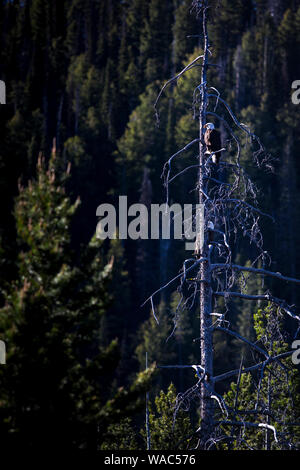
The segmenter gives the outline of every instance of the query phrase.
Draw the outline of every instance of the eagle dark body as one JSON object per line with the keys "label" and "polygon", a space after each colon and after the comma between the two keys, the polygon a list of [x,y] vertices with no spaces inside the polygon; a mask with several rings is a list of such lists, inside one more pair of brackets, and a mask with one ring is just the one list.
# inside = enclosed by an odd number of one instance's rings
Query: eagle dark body
{"label": "eagle dark body", "polygon": [[[205,132],[204,137],[204,141],[206,145],[207,149],[207,152],[212,153],[221,150],[222,146],[220,132],[215,129],[211,129],[207,128]],[[221,151],[215,155],[216,162],[218,165],[221,154]]]}

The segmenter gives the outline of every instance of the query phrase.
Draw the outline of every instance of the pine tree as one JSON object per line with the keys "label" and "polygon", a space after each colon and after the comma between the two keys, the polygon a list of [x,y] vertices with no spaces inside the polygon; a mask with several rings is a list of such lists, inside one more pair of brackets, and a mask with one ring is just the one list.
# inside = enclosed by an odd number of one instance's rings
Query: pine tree
{"label": "pine tree", "polygon": [[[149,416],[151,439],[151,450],[181,450],[188,449],[193,435],[191,423],[189,418],[182,409],[177,413],[175,421],[176,399],[176,390],[173,384],[170,384],[168,388],[167,392],[160,391],[159,395],[155,399],[155,406],[151,407]],[[142,434],[145,440],[145,431],[142,429]]]}
{"label": "pine tree", "polygon": [[132,420],[129,418],[124,418],[117,424],[113,424],[108,426],[107,432],[105,436],[104,441],[101,445],[100,450],[113,450],[117,451],[124,450],[140,450],[137,440],[137,434],[132,425]]}
{"label": "pine tree", "polygon": [[[1,411],[7,431],[30,445],[39,443],[43,445],[63,443],[67,446],[89,441],[89,433],[95,419],[94,415],[102,399],[98,392],[100,376],[95,374],[96,370],[107,372],[112,365],[118,362],[117,342],[112,343],[105,349],[101,349],[97,340],[99,333],[99,319],[107,307],[109,299],[106,293],[108,276],[111,269],[111,264],[104,265],[100,257],[99,246],[92,240],[85,254],[86,260],[79,268],[72,265],[69,230],[71,219],[78,205],[78,200],[73,205],[66,195],[61,180],[55,170],[55,158],[53,154],[47,170],[43,158],[39,158],[36,181],[30,182],[28,188],[22,188],[15,207],[17,234],[20,251],[18,267],[19,277],[5,292],[5,305],[1,311],[1,330],[8,347],[8,366],[5,372],[1,370],[3,381],[1,389]],[[81,421],[82,429],[77,428]]]}
{"label": "pine tree", "polygon": [[47,168],[42,157],[38,159],[37,180],[30,182],[27,188],[21,188],[15,207],[15,215],[19,248],[18,277],[13,284],[7,286],[4,294],[5,304],[0,313],[1,336],[7,344],[7,368],[1,368],[1,433],[5,442],[30,446],[50,446],[54,448],[88,447],[96,448],[99,443],[97,432],[100,420],[102,433],[113,418],[120,415],[120,407],[125,414],[128,406],[133,413],[141,392],[149,381],[151,370],[143,377],[139,377],[130,386],[130,390],[111,390],[109,384],[119,360],[118,342],[114,340],[104,346],[100,344],[101,332],[100,321],[111,301],[107,291],[113,265],[111,260],[105,264],[100,249],[100,242],[93,238],[86,249],[76,255],[76,264],[70,248],[70,224],[79,202],[72,203],[65,193],[64,184],[66,174],[59,175],[54,151]]}

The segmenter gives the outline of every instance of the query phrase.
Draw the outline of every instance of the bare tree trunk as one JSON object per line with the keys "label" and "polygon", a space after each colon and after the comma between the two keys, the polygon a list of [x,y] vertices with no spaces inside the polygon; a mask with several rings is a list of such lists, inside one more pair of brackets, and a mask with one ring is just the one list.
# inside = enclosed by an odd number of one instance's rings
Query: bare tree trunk
{"label": "bare tree trunk", "polygon": [[[206,442],[211,434],[213,429],[213,420],[214,416],[213,401],[210,397],[212,390],[212,385],[209,380],[213,375],[213,347],[211,311],[212,298],[211,283],[211,277],[209,257],[209,249],[207,237],[204,237],[204,243],[202,249],[202,257],[208,260],[202,263],[200,269],[200,336],[201,358],[201,364],[207,374],[201,388],[201,447],[204,447]],[[206,123],[206,114],[208,101],[207,98],[207,76],[208,50],[209,46],[207,28],[207,1],[205,1],[202,20],[202,27],[204,42],[204,49],[201,78],[201,95],[199,119],[199,203],[203,205],[206,191],[206,185],[204,177],[205,149],[205,145],[203,141],[204,127]],[[205,212],[201,223],[205,226]],[[204,233],[204,227],[202,227],[202,233]]]}

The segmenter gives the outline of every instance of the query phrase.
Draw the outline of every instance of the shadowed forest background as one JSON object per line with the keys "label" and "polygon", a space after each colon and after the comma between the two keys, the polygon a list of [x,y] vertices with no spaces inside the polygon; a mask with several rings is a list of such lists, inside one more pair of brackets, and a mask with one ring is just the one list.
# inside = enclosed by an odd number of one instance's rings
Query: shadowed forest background
{"label": "shadowed forest background", "polygon": [[[156,126],[153,104],[162,85],[201,52],[198,22],[190,12],[191,0],[46,0],[4,1],[0,3],[0,79],[6,81],[7,105],[0,108],[0,198],[2,203],[0,237],[0,337],[7,346],[7,364],[0,367],[0,442],[25,446],[49,445],[53,448],[128,449],[145,448],[144,421],[144,396],[151,383],[153,445],[166,450],[178,434],[187,435],[198,420],[182,412],[172,430],[172,405],[176,392],[182,392],[195,381],[192,372],[156,372],[152,366],[145,372],[145,352],[150,364],[196,364],[199,353],[199,318],[197,305],[180,317],[174,335],[166,341],[172,331],[178,293],[173,288],[164,292],[158,300],[157,311],[161,323],[158,328],[149,308],[140,306],[150,294],[177,274],[186,256],[184,242],[169,240],[116,240],[101,242],[94,237],[97,222],[96,209],[102,202],[117,205],[119,195],[128,195],[128,205],[138,202],[146,204],[166,202],[160,175],[164,162],[177,150],[197,136],[198,124],[192,114],[192,95],[201,74],[196,67],[166,91],[160,102],[160,127]],[[277,222],[263,221],[264,244],[272,257],[271,270],[299,278],[300,266],[299,234],[300,222],[300,107],[291,103],[292,82],[300,79],[300,0],[224,0],[215,2],[210,13],[209,33],[215,67],[210,67],[209,78],[240,119],[255,131],[274,158],[275,173],[265,174],[255,167],[245,151],[243,163],[260,190],[260,208],[274,217]],[[239,366],[242,352],[248,354],[236,341],[217,333],[215,339],[215,370],[220,372]],[[241,334],[255,341],[254,314],[260,306],[237,300],[230,303],[230,321]],[[193,203],[196,174],[191,171],[182,179],[176,179],[170,192],[170,202]],[[274,294],[300,307],[299,288],[268,280]],[[246,264],[251,255],[252,246],[242,239],[235,242],[235,261]],[[194,163],[195,151],[186,153],[176,165],[178,171],[188,162]],[[255,293],[261,286],[254,278],[249,281],[247,293]],[[231,147],[226,132],[221,129],[226,146]]]}

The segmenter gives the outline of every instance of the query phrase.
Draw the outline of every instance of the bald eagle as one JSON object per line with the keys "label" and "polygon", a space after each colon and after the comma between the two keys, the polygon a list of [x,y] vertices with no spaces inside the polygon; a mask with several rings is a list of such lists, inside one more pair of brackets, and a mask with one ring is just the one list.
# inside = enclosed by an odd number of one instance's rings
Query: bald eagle
{"label": "bald eagle", "polygon": [[204,127],[206,130],[204,134],[204,141],[206,145],[207,151],[206,149],[206,154],[208,154],[212,155],[212,162],[218,165],[220,160],[221,152],[215,153],[213,153],[222,150],[222,146],[220,132],[216,130],[213,123],[207,123]]}
{"label": "bald eagle", "polygon": [[215,228],[213,223],[212,221],[208,221],[207,227],[208,235],[208,243],[211,244],[214,240],[214,228]]}

